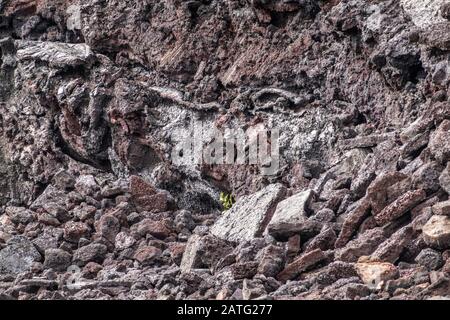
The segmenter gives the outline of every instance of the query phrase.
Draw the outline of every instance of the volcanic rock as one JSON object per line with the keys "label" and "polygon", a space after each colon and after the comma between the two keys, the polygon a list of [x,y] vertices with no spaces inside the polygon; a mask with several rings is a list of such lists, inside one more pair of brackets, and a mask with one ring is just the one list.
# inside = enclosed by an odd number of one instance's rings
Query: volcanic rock
{"label": "volcanic rock", "polygon": [[231,209],[223,213],[223,216],[219,218],[210,230],[212,234],[219,238],[230,241],[247,241],[262,235],[267,225],[273,216],[278,203],[284,195],[285,191],[284,187],[279,184],[270,185],[258,192],[250,196],[246,196],[241,198],[235,203]]}
{"label": "volcanic rock", "polygon": [[398,277],[398,270],[393,264],[384,262],[367,262],[363,263],[357,263],[355,267],[359,276],[363,282],[371,287],[371,288],[379,290],[387,280],[390,280]]}
{"label": "volcanic rock", "polygon": [[38,262],[42,259],[41,255],[31,242],[25,237],[21,236],[15,236],[8,240],[6,247],[0,250],[0,270],[2,274],[9,274],[16,275],[20,273],[30,271],[31,268],[34,262]]}
{"label": "volcanic rock", "polygon": [[287,238],[296,233],[300,230],[302,225],[308,217],[308,212],[309,206],[314,196],[313,190],[306,190],[282,201],[278,204],[271,220],[267,227],[267,230],[270,235],[277,237]]}
{"label": "volcanic rock", "polygon": [[434,248],[441,249],[445,249],[450,248],[450,217],[446,216],[433,216],[428,221],[422,229],[424,239],[426,243],[430,246]]}

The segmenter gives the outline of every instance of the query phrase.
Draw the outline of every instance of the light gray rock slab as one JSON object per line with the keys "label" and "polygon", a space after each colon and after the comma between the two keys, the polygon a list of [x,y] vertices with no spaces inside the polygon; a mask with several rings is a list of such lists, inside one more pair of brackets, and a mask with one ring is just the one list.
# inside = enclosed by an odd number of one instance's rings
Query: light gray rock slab
{"label": "light gray rock slab", "polygon": [[235,203],[231,209],[225,212],[211,228],[211,233],[221,239],[235,242],[248,241],[256,237],[261,237],[275,210],[276,206],[285,194],[285,188],[280,184],[273,184],[266,187],[258,192],[251,195],[242,197]]}

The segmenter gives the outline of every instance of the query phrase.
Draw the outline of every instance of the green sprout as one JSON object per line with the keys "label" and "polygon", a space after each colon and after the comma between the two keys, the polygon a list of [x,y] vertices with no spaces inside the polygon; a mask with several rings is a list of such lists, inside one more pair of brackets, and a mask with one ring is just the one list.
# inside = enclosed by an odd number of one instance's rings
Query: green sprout
{"label": "green sprout", "polygon": [[220,201],[225,210],[229,210],[235,202],[235,199],[233,195],[222,192],[220,195]]}

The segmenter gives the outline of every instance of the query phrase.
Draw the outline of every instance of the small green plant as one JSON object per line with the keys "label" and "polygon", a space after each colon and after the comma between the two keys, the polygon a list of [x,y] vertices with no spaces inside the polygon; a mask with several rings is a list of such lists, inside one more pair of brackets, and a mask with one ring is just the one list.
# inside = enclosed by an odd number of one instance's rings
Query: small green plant
{"label": "small green plant", "polygon": [[221,202],[223,207],[225,210],[229,210],[235,202],[235,199],[233,195],[222,192],[220,195],[220,202]]}

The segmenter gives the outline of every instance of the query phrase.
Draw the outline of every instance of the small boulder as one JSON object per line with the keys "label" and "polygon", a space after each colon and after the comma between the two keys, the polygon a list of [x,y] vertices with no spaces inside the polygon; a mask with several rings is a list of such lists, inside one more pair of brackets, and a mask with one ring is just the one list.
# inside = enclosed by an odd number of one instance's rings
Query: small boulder
{"label": "small boulder", "polygon": [[161,220],[157,221],[150,219],[145,219],[140,222],[132,226],[131,230],[138,236],[144,237],[149,234],[158,239],[162,240],[166,239],[170,235],[171,231],[168,227],[165,222]]}
{"label": "small boulder", "polygon": [[434,214],[439,215],[443,215],[450,216],[450,200],[448,200],[446,201],[440,202],[433,205],[432,210]]}
{"label": "small boulder", "polygon": [[74,253],[73,262],[80,266],[84,266],[89,262],[93,262],[102,263],[105,257],[107,252],[107,248],[105,245],[98,243],[93,243],[80,248]]}
{"label": "small boulder", "polygon": [[81,238],[90,238],[91,232],[91,230],[88,225],[82,222],[78,222],[70,221],[65,224],[64,229],[64,239],[68,241],[73,243],[77,243]]}
{"label": "small boulder", "polygon": [[187,273],[191,272],[193,269],[204,268],[213,269],[220,260],[222,258],[232,251],[232,247],[226,242],[220,239],[210,235],[202,236],[195,234],[189,238],[181,261],[180,268],[182,272]]}
{"label": "small boulder", "polygon": [[416,258],[415,261],[416,262],[420,265],[425,267],[429,271],[431,271],[438,270],[444,263],[442,256],[439,252],[430,248],[429,248],[422,250]]}
{"label": "small boulder", "polygon": [[280,202],[277,206],[273,216],[267,228],[269,234],[277,238],[288,238],[299,231],[308,217],[307,211],[315,193],[311,190],[306,190],[290,197]]}
{"label": "small boulder", "polygon": [[440,125],[437,130],[433,133],[430,140],[429,147],[431,152],[434,156],[436,160],[443,164],[447,163],[450,159],[450,144],[448,143],[450,140],[450,120],[444,120]]}
{"label": "small boulder", "polygon": [[399,273],[397,269],[393,264],[384,262],[365,262],[363,263],[356,263],[355,267],[359,276],[364,283],[370,287],[377,290],[381,289],[386,281],[394,279],[398,277]]}
{"label": "small boulder", "polygon": [[96,224],[97,235],[106,239],[112,243],[116,242],[115,241],[116,235],[119,233],[120,229],[120,223],[118,219],[112,215],[110,214],[106,214],[105,216],[104,214]]}
{"label": "small boulder", "polygon": [[434,215],[436,216],[431,217],[422,229],[424,239],[427,244],[432,247],[438,249],[445,249],[450,248],[450,216]]}
{"label": "small boulder", "polygon": [[314,250],[302,255],[295,260],[291,263],[286,266],[284,270],[277,275],[277,279],[284,282],[295,278],[299,276],[303,272],[325,259],[326,257],[323,251],[319,249]]}
{"label": "small boulder", "polygon": [[35,262],[39,262],[42,258],[40,253],[30,241],[26,237],[20,236],[13,236],[7,243],[5,248],[0,251],[0,274],[9,274],[16,275],[23,272],[29,271]]}
{"label": "small boulder", "polygon": [[285,188],[280,184],[273,184],[268,186],[256,193],[248,196],[244,196],[238,199],[231,209],[223,213],[223,214],[210,229],[211,233],[217,237],[226,240],[235,242],[248,241],[254,238],[262,235],[274,212],[277,204],[281,200],[285,193]]}
{"label": "small boulder", "polygon": [[379,214],[375,215],[375,219],[378,225],[382,226],[399,218],[425,199],[426,195],[425,191],[420,189],[421,190],[410,191],[406,193],[400,197],[392,203],[383,209]]}
{"label": "small boulder", "polygon": [[21,224],[25,225],[34,221],[35,219],[34,214],[32,211],[22,207],[6,207],[5,212],[6,214],[14,224]]}
{"label": "small boulder", "polygon": [[115,248],[118,250],[123,250],[127,249],[131,247],[136,243],[136,239],[130,235],[125,232],[119,232],[115,238]]}
{"label": "small boulder", "polygon": [[139,248],[134,255],[133,258],[137,261],[142,265],[144,266],[148,266],[152,264],[160,257],[162,253],[160,249],[152,246],[144,246],[146,247]]}
{"label": "small boulder", "polygon": [[82,175],[76,179],[75,187],[77,191],[81,194],[85,196],[92,196],[98,191],[100,191],[100,188],[95,179],[94,176],[90,175]]}
{"label": "small boulder", "polygon": [[50,268],[56,271],[66,271],[69,266],[71,265],[72,257],[69,253],[61,249],[49,249],[45,251],[45,255],[44,268],[46,269],[50,269]]}

